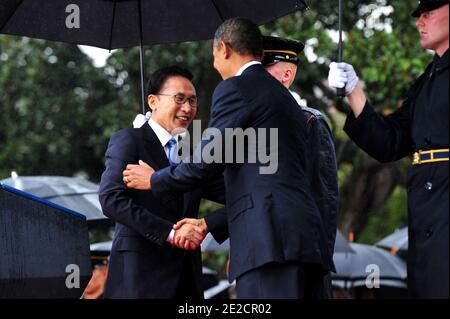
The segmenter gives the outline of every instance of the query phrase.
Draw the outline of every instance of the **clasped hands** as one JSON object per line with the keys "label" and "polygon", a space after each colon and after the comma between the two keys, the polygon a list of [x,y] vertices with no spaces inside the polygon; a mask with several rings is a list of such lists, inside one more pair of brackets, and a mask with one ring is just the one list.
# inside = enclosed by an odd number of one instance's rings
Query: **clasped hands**
{"label": "clasped hands", "polygon": [[169,242],[173,245],[172,246],[187,250],[194,250],[198,248],[208,233],[208,228],[204,218],[200,219],[190,218],[186,218],[179,221],[175,224],[173,228],[175,231],[173,239]]}

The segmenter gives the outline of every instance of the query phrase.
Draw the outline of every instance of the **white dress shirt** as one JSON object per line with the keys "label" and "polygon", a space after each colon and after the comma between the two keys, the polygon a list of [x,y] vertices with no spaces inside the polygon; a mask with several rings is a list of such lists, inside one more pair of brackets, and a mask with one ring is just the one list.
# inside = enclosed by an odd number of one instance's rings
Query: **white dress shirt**
{"label": "white dress shirt", "polygon": [[[151,118],[150,118],[148,122],[148,123],[155,133],[160,142],[163,147],[167,157],[169,156],[169,150],[167,144],[172,138],[174,138],[169,132]],[[166,240],[166,241],[170,241],[169,242],[173,240],[175,231],[172,229],[169,235]],[[177,138],[174,139],[178,140]]]}
{"label": "white dress shirt", "polygon": [[242,75],[243,72],[248,68],[253,65],[260,64],[262,63],[259,61],[251,61],[245,64],[240,68],[236,74],[236,76],[238,76]]}
{"label": "white dress shirt", "polygon": [[178,144],[178,138],[173,136],[165,129],[151,118],[150,118],[148,122],[150,126],[153,130],[158,138],[160,142],[163,147],[167,157],[169,157],[169,150],[167,144],[167,143],[174,137]]}

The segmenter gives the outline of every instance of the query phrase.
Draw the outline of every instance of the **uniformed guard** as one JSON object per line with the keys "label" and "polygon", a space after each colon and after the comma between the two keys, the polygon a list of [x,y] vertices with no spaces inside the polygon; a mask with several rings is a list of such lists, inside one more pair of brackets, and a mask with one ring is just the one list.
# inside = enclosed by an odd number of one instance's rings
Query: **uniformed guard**
{"label": "uniformed guard", "polygon": [[304,43],[300,41],[296,40],[287,39],[279,37],[267,36],[263,36],[263,45],[264,53],[262,63],[266,66],[274,64],[278,62],[289,62],[297,66],[299,63],[299,59],[298,55],[304,50]]}
{"label": "uniformed guard", "polygon": [[[308,134],[307,147],[308,151],[307,172],[312,190],[312,194],[321,214],[322,221],[325,226],[329,251],[329,255],[333,256],[336,233],[336,217],[338,205],[338,190],[337,167],[334,144],[332,134],[325,117],[321,112],[313,108],[306,106],[306,101],[302,100],[297,93],[290,91],[299,104],[304,113],[307,120]],[[299,62],[299,54],[304,50],[304,42],[276,37],[267,36],[263,38],[263,46],[264,52],[262,63],[266,69],[271,74],[288,89],[292,84],[295,78]],[[331,297],[331,278],[328,274],[324,279],[324,289],[318,290],[317,298],[323,299]],[[333,264],[332,259],[329,264]]]}
{"label": "uniformed guard", "polygon": [[391,115],[384,117],[376,114],[368,101],[352,66],[346,63],[331,63],[328,80],[331,88],[344,88],[353,113],[348,116],[344,129],[354,142],[370,155],[382,162],[396,161],[406,156],[411,156],[411,166],[409,170],[407,183],[408,201],[409,244],[408,257],[408,287],[413,298],[449,298],[449,228],[448,224],[449,210],[449,93],[449,0],[421,0],[411,15],[417,18],[416,25],[420,33],[422,48],[435,51],[434,58],[425,71],[411,86],[401,107]]}

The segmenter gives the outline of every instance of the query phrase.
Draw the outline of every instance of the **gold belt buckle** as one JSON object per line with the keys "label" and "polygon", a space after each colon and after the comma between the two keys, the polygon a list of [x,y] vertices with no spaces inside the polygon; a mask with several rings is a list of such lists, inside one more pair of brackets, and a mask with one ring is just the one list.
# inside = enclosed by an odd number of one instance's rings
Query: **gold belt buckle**
{"label": "gold belt buckle", "polygon": [[420,157],[421,151],[417,151],[419,152],[414,152],[413,155],[412,163],[413,165],[417,165],[421,164],[421,160]]}

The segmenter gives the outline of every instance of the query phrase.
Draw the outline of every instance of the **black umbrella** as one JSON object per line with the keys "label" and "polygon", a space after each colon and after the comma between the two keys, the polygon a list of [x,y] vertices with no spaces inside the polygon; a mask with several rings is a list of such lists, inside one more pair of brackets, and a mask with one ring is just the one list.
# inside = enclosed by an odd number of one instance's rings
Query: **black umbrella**
{"label": "black umbrella", "polygon": [[331,275],[335,285],[347,288],[359,286],[364,286],[366,279],[369,275],[367,266],[372,265],[376,265],[379,270],[380,286],[406,287],[405,282],[407,275],[405,262],[398,257],[382,249],[369,245],[354,243],[349,244],[355,253],[335,253],[333,257],[336,268],[336,273]]}
{"label": "black umbrella", "polygon": [[[343,7],[342,0],[339,0],[339,6],[338,11],[339,9],[338,18],[339,39],[338,42],[338,57],[337,62],[342,62],[343,47],[342,32],[342,25],[343,11]],[[345,87],[343,88],[338,88],[336,92],[339,97],[345,97]]]}
{"label": "black umbrella", "polygon": [[248,18],[259,25],[267,23],[295,11],[307,8],[305,0],[188,0],[84,0],[3,0],[0,3],[0,33],[33,37],[76,44],[90,45],[111,50],[111,49],[137,46],[141,46],[141,69],[142,101],[144,107],[143,76],[143,45],[150,44],[191,41],[211,39],[217,27],[226,19],[238,16]]}
{"label": "black umbrella", "polygon": [[390,235],[384,238],[375,244],[375,245],[379,247],[388,248],[391,252],[395,254],[399,251],[407,251],[408,249],[408,229],[409,228],[405,227],[401,229],[396,231]]}
{"label": "black umbrella", "polygon": [[337,230],[335,242],[334,253],[354,253],[354,251],[351,246],[349,242],[347,240],[339,230]]}
{"label": "black umbrella", "polygon": [[112,223],[102,212],[98,197],[98,185],[83,179],[79,178],[59,176],[21,176],[0,180],[0,183],[11,186],[22,191],[26,192],[54,203],[79,213],[85,215],[90,226],[99,225],[110,225]]}
{"label": "black umbrella", "polygon": [[210,233],[208,233],[206,237],[204,239],[201,245],[201,250],[204,252],[216,252],[229,251],[230,248],[229,239],[228,239],[221,244],[218,243]]}

